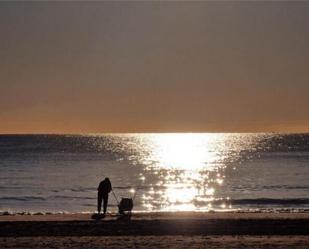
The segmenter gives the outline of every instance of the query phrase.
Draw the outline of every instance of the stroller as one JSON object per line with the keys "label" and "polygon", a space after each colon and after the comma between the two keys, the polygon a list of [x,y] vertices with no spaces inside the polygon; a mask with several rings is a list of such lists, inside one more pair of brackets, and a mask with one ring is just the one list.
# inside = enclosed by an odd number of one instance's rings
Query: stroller
{"label": "stroller", "polygon": [[130,215],[132,211],[133,207],[134,206],[133,201],[136,195],[136,191],[132,198],[121,198],[120,202],[119,203],[118,199],[113,190],[112,191],[112,192],[117,202],[118,206],[118,213],[121,215],[129,214]]}
{"label": "stroller", "polygon": [[118,205],[118,213],[122,215],[126,214],[124,213],[127,212],[129,213],[127,214],[131,214],[131,212],[133,208],[133,198],[122,198],[119,204]]}

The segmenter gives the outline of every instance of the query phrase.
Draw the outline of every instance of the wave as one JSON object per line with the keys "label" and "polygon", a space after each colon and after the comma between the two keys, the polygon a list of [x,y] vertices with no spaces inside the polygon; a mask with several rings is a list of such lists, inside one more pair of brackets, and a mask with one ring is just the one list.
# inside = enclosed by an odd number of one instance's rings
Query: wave
{"label": "wave", "polygon": [[[270,198],[249,198],[245,199],[218,199],[206,201],[194,200],[194,204],[200,206],[211,203],[211,204],[216,205],[226,204],[231,205],[266,205],[264,206],[273,205],[280,205],[284,206],[289,205],[309,205],[309,198],[284,198],[280,199]],[[0,197],[0,201],[45,201],[49,199],[68,199],[73,200],[71,199],[92,200],[96,200],[97,197],[81,196],[76,196],[56,195],[52,195],[54,196],[49,196],[45,198],[37,196],[22,196],[14,197],[12,196]]]}
{"label": "wave", "polygon": [[193,204],[197,207],[204,207],[210,204],[214,207],[222,207],[222,205],[226,206],[230,208],[236,208],[245,209],[249,207],[251,208],[255,207],[256,208],[270,208],[272,209],[273,207],[280,208],[278,207],[285,208],[298,208],[302,209],[309,206],[309,198],[300,198],[280,199],[266,198],[244,199],[223,199],[219,198],[221,199],[207,200],[199,200],[197,199],[193,200]]}
{"label": "wave", "polygon": [[33,196],[29,196],[15,197],[7,196],[9,197],[0,197],[0,200],[7,201],[37,201],[37,200],[41,201],[45,201],[46,199],[42,197]]}
{"label": "wave", "polygon": [[294,185],[296,186],[288,185],[258,185],[242,184],[244,185],[230,187],[230,189],[233,191],[246,190],[267,190],[294,190],[309,189],[309,185]]}
{"label": "wave", "polygon": [[90,200],[96,199],[96,197],[89,197],[73,196],[69,196],[59,195],[56,195],[48,197],[48,199],[72,199],[70,200],[75,199]]}
{"label": "wave", "polygon": [[10,196],[4,197],[0,197],[0,201],[24,201],[28,202],[35,201],[46,201],[50,199],[66,199],[71,200],[75,199],[88,200],[93,200],[97,198],[95,197],[89,197],[73,196],[55,195],[53,196],[49,196],[45,198],[44,197],[32,196],[24,196],[14,197]]}
{"label": "wave", "polygon": [[283,205],[294,205],[305,204],[309,204],[309,198],[300,198],[282,199],[264,198],[260,198],[256,199],[235,199],[230,202],[235,205],[248,204],[255,204],[264,205],[262,204],[271,205],[276,205],[274,204]]}
{"label": "wave", "polygon": [[71,188],[70,191],[75,192],[85,192],[94,191],[97,189],[95,188],[85,188],[79,187],[81,188]]}
{"label": "wave", "polygon": [[263,186],[264,189],[292,189],[290,190],[297,189],[309,189],[309,185],[297,185],[293,186],[287,185],[271,185],[269,186]]}
{"label": "wave", "polygon": [[[56,193],[66,191],[77,192],[96,192],[97,190],[97,188],[91,187],[93,188],[89,188],[77,187],[78,188],[61,189],[55,189],[51,191]],[[132,188],[140,190],[147,190],[151,188],[151,186],[113,186],[113,189],[116,190],[131,190]],[[156,189],[162,188],[163,189],[165,187],[157,187],[156,185]],[[1,190],[1,185],[0,188]]]}
{"label": "wave", "polygon": [[147,190],[152,188],[159,189],[164,189],[167,187],[161,186],[116,186],[112,188],[114,189],[129,190],[133,188],[136,190]]}
{"label": "wave", "polygon": [[[249,208],[247,209],[246,209],[216,210],[217,209],[203,210],[199,212],[206,213],[208,212],[213,213],[309,213],[309,208]],[[36,212],[30,211],[16,211],[4,210],[0,210],[0,216],[17,215],[57,215],[62,214],[60,215],[67,214],[93,214],[93,211],[72,212],[64,211],[34,211]],[[146,213],[150,214],[155,213],[162,213],[160,212],[166,213],[170,212],[175,213],[175,211],[159,211],[161,210],[151,211],[135,210],[134,213],[141,213],[145,214]],[[96,206],[94,205],[83,205],[92,208]],[[112,212],[112,214],[116,214],[116,212]],[[116,208],[116,205],[112,205],[115,206]]]}
{"label": "wave", "polygon": [[224,202],[233,205],[266,205],[264,206],[271,205],[304,205],[309,204],[309,198],[292,198],[284,199],[264,198],[257,198],[255,199],[239,199],[219,200],[215,200],[212,202],[210,203],[215,204],[219,204]]}

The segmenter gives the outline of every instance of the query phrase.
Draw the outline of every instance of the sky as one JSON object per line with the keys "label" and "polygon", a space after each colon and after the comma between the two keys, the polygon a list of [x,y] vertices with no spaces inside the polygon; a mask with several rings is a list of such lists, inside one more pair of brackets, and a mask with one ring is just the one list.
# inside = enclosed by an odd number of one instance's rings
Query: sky
{"label": "sky", "polygon": [[309,2],[278,1],[264,2],[250,1],[184,2],[39,2],[0,2],[0,133],[89,133],[112,132],[309,132]]}

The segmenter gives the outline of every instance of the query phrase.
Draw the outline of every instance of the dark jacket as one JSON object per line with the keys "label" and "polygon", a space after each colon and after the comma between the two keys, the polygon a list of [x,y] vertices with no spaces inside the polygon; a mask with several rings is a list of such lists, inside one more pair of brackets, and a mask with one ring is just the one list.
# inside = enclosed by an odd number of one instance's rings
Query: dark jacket
{"label": "dark jacket", "polygon": [[103,195],[107,195],[112,189],[111,183],[109,179],[107,178],[102,181],[100,183],[98,187],[98,192]]}

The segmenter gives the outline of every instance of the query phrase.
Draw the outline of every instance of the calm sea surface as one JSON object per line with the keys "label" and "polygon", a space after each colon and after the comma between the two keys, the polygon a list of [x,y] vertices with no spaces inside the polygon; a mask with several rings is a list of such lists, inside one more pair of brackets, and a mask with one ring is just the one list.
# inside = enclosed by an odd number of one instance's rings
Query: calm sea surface
{"label": "calm sea surface", "polygon": [[[176,133],[174,134],[134,134],[68,135],[0,135],[0,211],[21,212],[56,212],[60,211],[73,212],[92,212],[96,210],[96,189],[101,179],[108,176],[111,180],[116,197],[134,197],[134,211],[146,211],[219,210],[223,211],[236,209],[247,210],[281,210],[300,211],[309,209],[309,134],[256,134]],[[111,193],[109,211],[116,211],[117,201]]]}

